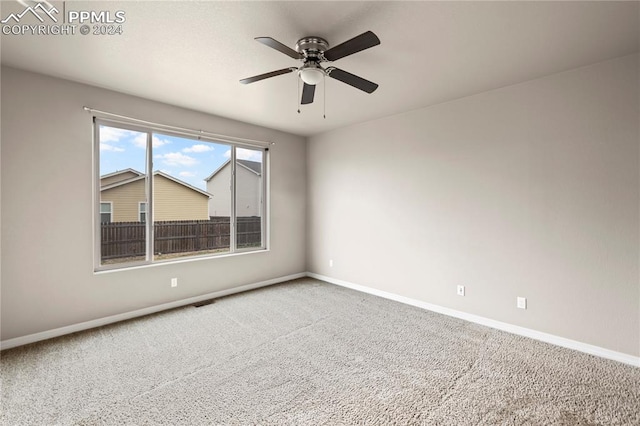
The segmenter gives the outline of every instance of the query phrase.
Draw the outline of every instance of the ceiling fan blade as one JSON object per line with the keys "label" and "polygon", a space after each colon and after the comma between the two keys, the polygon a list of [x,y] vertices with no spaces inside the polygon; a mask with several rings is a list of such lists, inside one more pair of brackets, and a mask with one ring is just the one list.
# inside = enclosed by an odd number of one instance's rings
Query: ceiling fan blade
{"label": "ceiling fan blade", "polygon": [[315,90],[316,86],[314,85],[309,85],[306,83],[304,83],[302,95],[301,104],[310,104],[313,102],[314,98]]}
{"label": "ceiling fan blade", "polygon": [[265,79],[293,72],[293,71],[298,69],[294,67],[289,67],[291,68],[287,68],[255,76],[247,78],[240,80],[240,83],[247,84],[259,81]]}
{"label": "ceiling fan blade", "polygon": [[375,46],[381,44],[379,39],[372,31],[368,31],[332,48],[324,52],[324,57],[329,61],[334,61],[358,52]]}
{"label": "ceiling fan blade", "polygon": [[256,37],[255,40],[265,45],[281,52],[289,56],[294,59],[302,59],[303,55],[285,45],[270,37]]}
{"label": "ceiling fan blade", "polygon": [[378,88],[378,84],[372,82],[360,77],[350,73],[334,67],[330,67],[326,70],[329,77],[336,79],[354,87],[368,93],[372,93]]}

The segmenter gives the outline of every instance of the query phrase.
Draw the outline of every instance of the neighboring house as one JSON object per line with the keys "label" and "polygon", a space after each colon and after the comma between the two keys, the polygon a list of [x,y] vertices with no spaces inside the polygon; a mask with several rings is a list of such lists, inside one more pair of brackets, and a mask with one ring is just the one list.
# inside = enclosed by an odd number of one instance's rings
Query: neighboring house
{"label": "neighboring house", "polygon": [[100,184],[101,188],[108,185],[125,180],[141,176],[144,174],[140,172],[131,168],[129,168],[124,170],[118,171],[101,176],[100,180]]}
{"label": "neighboring house", "polygon": [[[101,201],[100,206],[101,222],[130,222],[146,220],[146,207],[145,175],[131,168],[121,171],[101,176]],[[212,195],[208,193],[160,171],[153,172],[154,180],[154,221],[189,220],[209,220],[208,202]]]}
{"label": "neighboring house", "polygon": [[[236,170],[236,214],[238,217],[257,216],[261,216],[262,192],[263,185],[262,180],[262,163],[248,160],[236,160],[237,165]],[[213,198],[209,200],[209,216],[230,216],[231,205],[230,192],[229,190],[231,173],[230,160],[228,160],[209,176],[205,179],[206,183],[207,192],[213,195]]]}

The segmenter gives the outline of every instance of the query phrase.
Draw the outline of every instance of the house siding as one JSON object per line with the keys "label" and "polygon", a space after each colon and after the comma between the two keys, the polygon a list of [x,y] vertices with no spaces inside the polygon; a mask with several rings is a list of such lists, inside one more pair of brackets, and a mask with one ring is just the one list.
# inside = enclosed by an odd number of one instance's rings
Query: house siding
{"label": "house siding", "polygon": [[159,175],[154,175],[154,221],[183,220],[208,220],[208,197],[171,180]]}
{"label": "house siding", "polygon": [[209,201],[209,216],[230,216],[231,201],[230,194],[230,167],[228,162],[223,168],[216,173],[214,177],[207,181],[207,191],[214,196]]}
{"label": "house siding", "polygon": [[236,178],[236,216],[240,217],[261,216],[260,211],[260,195],[261,177],[239,165],[236,169],[237,180]]}
{"label": "house siding", "polygon": [[128,222],[139,221],[139,202],[146,200],[145,183],[146,179],[141,179],[131,183],[101,191],[101,202],[112,202],[112,222]]}
{"label": "house siding", "polygon": [[[236,169],[236,190],[237,194],[236,201],[236,212],[238,217],[261,216],[261,207],[262,177],[239,165]],[[213,195],[213,198],[209,200],[209,212],[210,216],[230,216],[231,201],[230,196],[230,167],[227,163],[223,168],[216,173],[207,183],[207,191]]]}
{"label": "house siding", "polygon": [[[154,175],[154,221],[184,220],[209,220],[207,201],[209,199],[204,195],[160,175]],[[141,179],[124,185],[101,191],[101,202],[112,202],[112,222],[128,222],[139,221],[139,203],[146,200],[145,180]]]}

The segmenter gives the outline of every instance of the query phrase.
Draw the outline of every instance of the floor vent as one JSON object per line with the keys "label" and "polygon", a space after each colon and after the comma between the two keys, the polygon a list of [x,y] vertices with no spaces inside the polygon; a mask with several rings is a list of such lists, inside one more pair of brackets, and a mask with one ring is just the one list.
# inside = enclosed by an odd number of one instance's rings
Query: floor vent
{"label": "floor vent", "polygon": [[213,304],[215,301],[215,299],[210,299],[208,300],[207,300],[195,303],[195,304],[192,305],[197,308],[208,305]]}

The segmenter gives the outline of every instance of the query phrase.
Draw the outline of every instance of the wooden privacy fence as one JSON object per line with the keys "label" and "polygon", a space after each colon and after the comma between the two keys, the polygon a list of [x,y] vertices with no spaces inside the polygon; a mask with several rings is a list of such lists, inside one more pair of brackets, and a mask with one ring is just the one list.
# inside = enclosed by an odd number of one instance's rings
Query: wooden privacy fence
{"label": "wooden privacy fence", "polygon": [[[209,220],[159,221],[154,222],[154,254],[165,254],[230,249],[230,217],[213,217]],[[142,222],[114,222],[101,224],[101,260],[128,257],[145,256],[146,232],[146,224]],[[256,247],[261,246],[261,217],[237,217],[237,248]]]}

